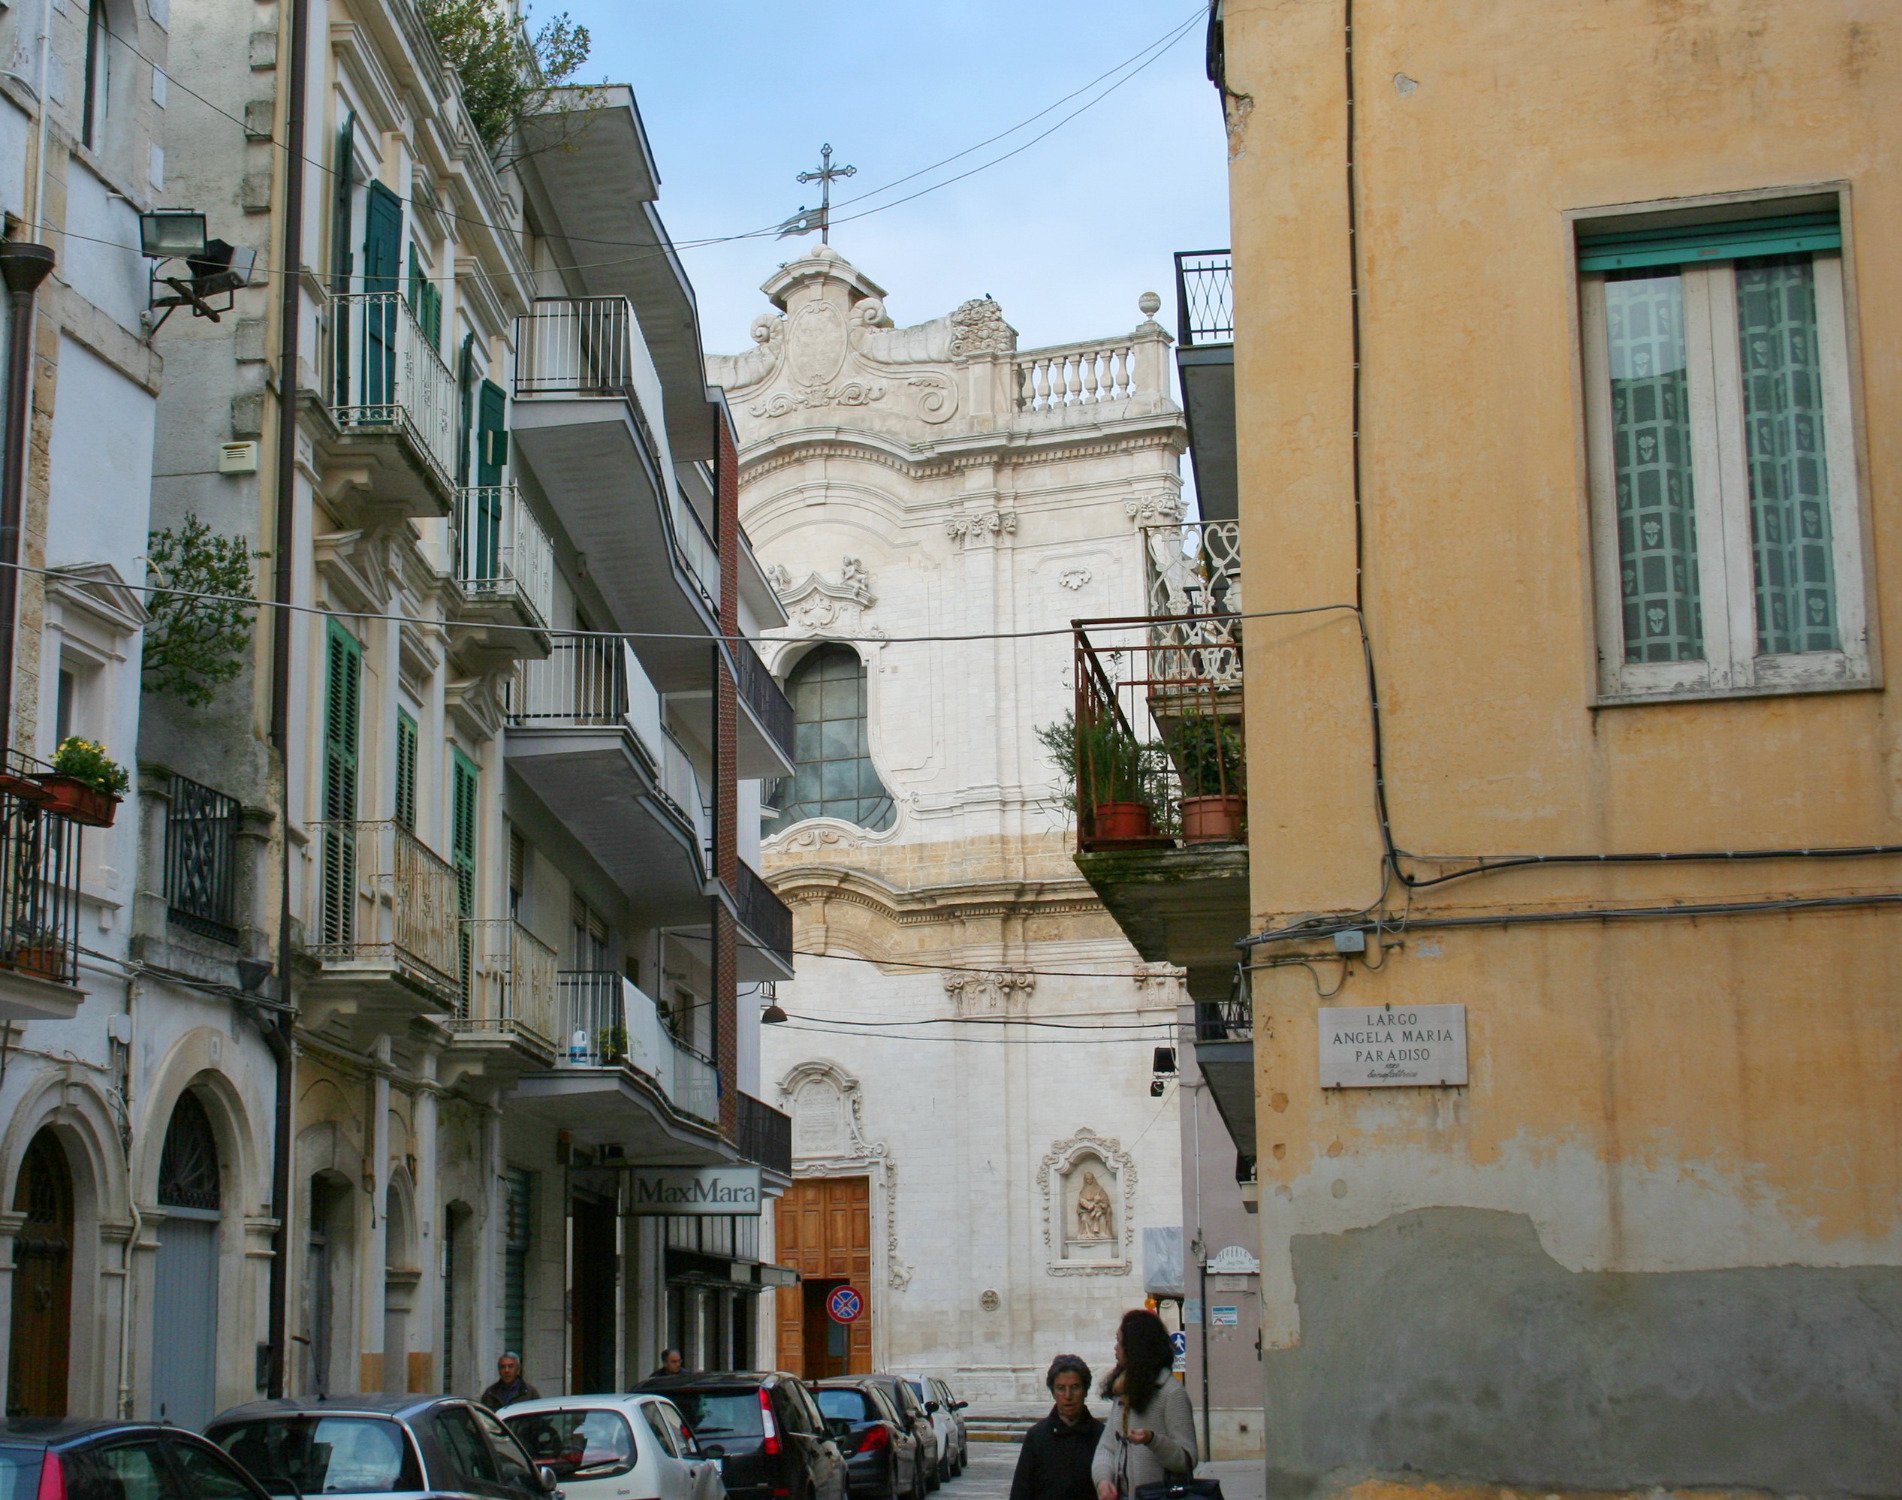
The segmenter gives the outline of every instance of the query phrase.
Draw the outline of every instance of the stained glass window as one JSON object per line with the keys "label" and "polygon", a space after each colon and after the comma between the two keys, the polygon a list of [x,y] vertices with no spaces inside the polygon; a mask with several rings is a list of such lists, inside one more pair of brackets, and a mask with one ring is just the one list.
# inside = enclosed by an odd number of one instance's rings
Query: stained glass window
{"label": "stained glass window", "polygon": [[780,810],[779,828],[812,817],[834,817],[875,832],[890,828],[895,818],[895,805],[869,754],[865,667],[855,652],[845,645],[820,646],[798,662],[787,680],[787,693],[795,712],[795,776],[776,786],[770,802]]}

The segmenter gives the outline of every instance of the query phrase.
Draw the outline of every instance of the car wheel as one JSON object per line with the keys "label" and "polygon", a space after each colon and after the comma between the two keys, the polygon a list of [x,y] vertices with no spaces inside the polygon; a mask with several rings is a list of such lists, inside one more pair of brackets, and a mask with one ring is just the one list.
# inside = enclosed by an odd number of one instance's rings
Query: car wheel
{"label": "car wheel", "polygon": [[922,1465],[926,1478],[926,1490],[935,1492],[940,1486],[941,1482],[938,1463],[928,1460]]}

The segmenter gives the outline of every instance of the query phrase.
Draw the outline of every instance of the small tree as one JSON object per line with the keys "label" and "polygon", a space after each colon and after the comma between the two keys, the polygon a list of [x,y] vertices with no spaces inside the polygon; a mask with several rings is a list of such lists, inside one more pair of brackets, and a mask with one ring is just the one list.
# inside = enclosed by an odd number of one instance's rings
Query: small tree
{"label": "small tree", "polygon": [[480,140],[493,154],[522,116],[544,112],[553,93],[568,85],[589,56],[592,41],[588,29],[559,12],[531,35],[505,0],[418,0],[419,8],[447,64],[459,75],[465,104]]}
{"label": "small tree", "polygon": [[252,552],[242,539],[219,535],[194,515],[187,515],[179,527],[149,533],[147,561],[160,591],[151,594],[143,655],[143,680],[150,689],[175,696],[187,705],[201,706],[212,701],[218,687],[238,677],[251,642],[255,610],[252,559],[266,554]]}

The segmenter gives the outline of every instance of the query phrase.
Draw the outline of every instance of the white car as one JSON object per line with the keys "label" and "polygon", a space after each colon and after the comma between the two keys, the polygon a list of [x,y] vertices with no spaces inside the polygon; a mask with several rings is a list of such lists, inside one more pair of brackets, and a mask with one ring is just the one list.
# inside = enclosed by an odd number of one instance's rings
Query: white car
{"label": "white car", "polygon": [[703,1456],[680,1411],[662,1395],[634,1394],[548,1398],[513,1404],[498,1414],[536,1464],[554,1470],[565,1500],[632,1500],[636,1497],[657,1497],[661,1500],[725,1500],[720,1460]]}
{"label": "white car", "polygon": [[915,1372],[901,1375],[929,1415],[939,1441],[939,1475],[941,1482],[955,1477],[962,1472],[968,1460],[966,1421],[960,1414],[968,1406],[967,1402],[957,1399],[941,1379]]}

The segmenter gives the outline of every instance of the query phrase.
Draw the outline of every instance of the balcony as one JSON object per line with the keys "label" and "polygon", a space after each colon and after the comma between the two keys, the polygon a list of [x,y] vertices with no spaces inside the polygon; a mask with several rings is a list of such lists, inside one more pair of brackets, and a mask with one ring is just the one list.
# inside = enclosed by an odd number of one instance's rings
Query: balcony
{"label": "balcony", "polygon": [[1239,522],[1229,521],[1196,521],[1144,528],[1146,584],[1152,616],[1160,619],[1193,615],[1229,616],[1242,614]]}
{"label": "balcony", "polygon": [[1176,253],[1175,258],[1178,321],[1177,364],[1188,425],[1199,507],[1204,517],[1233,520],[1239,512],[1233,355],[1235,332],[1232,259],[1228,249]]}
{"label": "balcony", "polygon": [[790,910],[743,858],[738,864],[736,899],[740,929],[736,976],[742,983],[793,979],[793,917]]}
{"label": "balcony", "polygon": [[519,662],[509,693],[505,752],[509,770],[548,808],[628,896],[631,914],[650,927],[687,926],[706,922],[712,826],[710,806],[687,752],[663,726],[661,699],[626,643],[614,637],[562,637],[545,660]]}
{"label": "balcony", "polygon": [[80,825],[41,806],[32,778],[10,772],[0,779],[0,1022],[72,1018],[84,996],[79,987],[79,930]]}
{"label": "balcony", "polygon": [[465,487],[458,491],[454,540],[455,579],[462,594],[451,620],[452,635],[463,649],[492,660],[546,656],[550,646],[548,627],[553,617],[555,564],[552,544],[515,485]]}
{"label": "balcony", "polygon": [[743,1092],[738,1097],[738,1150],[742,1159],[753,1162],[769,1175],[782,1179],[782,1185],[790,1184],[792,1172],[792,1136],[790,1116]]}
{"label": "balcony", "polygon": [[1220,1001],[1196,1001],[1195,1048],[1196,1064],[1236,1147],[1252,1161],[1256,1151],[1256,1108],[1252,1004],[1247,967],[1235,966],[1228,996]]}
{"label": "balcony", "polygon": [[750,642],[737,640],[730,644],[737,669],[738,698],[742,709],[736,751],[736,773],[740,779],[769,779],[792,775],[795,769],[794,729],[795,715],[789,700]]}
{"label": "balcony", "polygon": [[649,1164],[702,1164],[731,1159],[719,1136],[719,1082],[713,1062],[673,1036],[655,1002],[626,977],[612,972],[564,971],[557,978],[558,1016],[562,1034],[554,1070],[521,1078],[511,1103],[569,1132],[578,1145],[621,1145],[630,1159]]}
{"label": "balcony", "polygon": [[455,870],[395,820],[317,822],[309,826],[309,846],[315,857],[315,879],[310,882],[305,953],[319,968],[307,991],[316,1005],[348,1015],[361,1030],[379,1032],[419,1015],[453,1016],[463,1003],[461,923]]}
{"label": "balcony", "polygon": [[1240,619],[1229,613],[1186,614],[1079,622],[1074,634],[1076,698],[1072,726],[1077,818],[1077,865],[1144,959],[1184,966],[1192,998],[1225,995],[1235,960],[1234,944],[1248,931],[1248,853],[1245,841],[1246,769],[1242,717],[1243,654]]}
{"label": "balcony", "polygon": [[674,638],[643,638],[636,646],[648,676],[662,693],[709,690],[708,646],[719,634],[719,570],[716,544],[679,490],[667,448],[655,439],[654,422],[662,411],[661,386],[629,302],[624,297],[541,299],[518,322],[513,428],[516,457],[533,471],[565,531],[585,550],[589,574],[620,624]]}
{"label": "balcony", "polygon": [[325,342],[320,351],[326,384],[324,409],[329,419],[315,433],[318,463],[325,472],[320,487],[345,524],[374,524],[405,517],[438,518],[449,516],[454,502],[459,400],[454,377],[399,291],[335,294],[329,300]]}
{"label": "balcony", "polygon": [[561,1025],[557,989],[558,960],[555,951],[513,920],[463,920],[461,959],[466,977],[457,1008],[448,1024],[455,1038],[451,1061],[466,1070],[511,1077],[527,1068],[549,1065],[557,1054]]}
{"label": "balcony", "polygon": [[170,924],[222,943],[237,945],[240,940],[238,904],[238,841],[243,809],[236,799],[184,777],[171,776],[165,826],[163,889]]}

